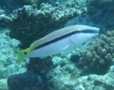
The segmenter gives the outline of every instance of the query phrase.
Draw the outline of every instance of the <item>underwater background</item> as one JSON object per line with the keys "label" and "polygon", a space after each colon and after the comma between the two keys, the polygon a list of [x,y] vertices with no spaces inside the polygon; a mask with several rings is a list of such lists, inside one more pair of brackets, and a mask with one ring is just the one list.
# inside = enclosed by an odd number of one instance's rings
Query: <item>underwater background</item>
{"label": "underwater background", "polygon": [[[0,90],[114,90],[114,0],[0,0]],[[98,27],[101,29],[100,34],[95,40],[89,44],[85,44],[76,48],[70,53],[66,57],[62,57],[59,55],[54,56],[45,58],[45,60],[41,60],[38,58],[34,58],[30,59],[26,58],[21,62],[16,62],[17,58],[17,53],[13,50],[14,48],[19,49],[24,49],[28,47],[34,41],[43,37],[51,32],[55,30],[75,24],[81,24]]]}

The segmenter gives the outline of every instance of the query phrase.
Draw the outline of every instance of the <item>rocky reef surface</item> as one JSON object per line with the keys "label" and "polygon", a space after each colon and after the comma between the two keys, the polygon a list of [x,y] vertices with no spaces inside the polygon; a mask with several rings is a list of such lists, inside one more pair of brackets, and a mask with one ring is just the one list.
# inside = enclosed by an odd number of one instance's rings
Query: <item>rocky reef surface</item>
{"label": "rocky reef surface", "polygon": [[[113,15],[114,7],[113,8],[114,1],[112,0],[55,0],[17,0],[17,2],[22,2],[15,6],[11,7],[11,2],[15,4],[14,0],[9,0],[6,5],[11,9],[18,8],[8,14],[6,9],[1,6],[0,12],[0,27],[4,28],[8,28],[9,30],[4,29],[0,29],[0,86],[0,90],[114,90],[114,63],[113,46],[114,33],[113,29],[114,29]],[[95,41],[88,45],[81,46],[77,48],[71,53],[66,57],[62,57],[58,55],[51,57],[46,58],[42,60],[38,58],[30,59],[29,62],[24,61],[20,63],[16,63],[17,55],[13,50],[13,48],[19,48],[19,47],[23,48],[27,47],[35,40],[40,38],[53,31],[66,26],[72,25],[74,24],[83,24],[95,26],[101,28],[101,33],[104,34],[99,36]],[[7,1],[3,0],[4,3],[0,3],[2,5]],[[26,6],[19,7],[23,5]],[[9,13],[10,9],[8,12]],[[21,41],[21,46],[20,44]]]}
{"label": "rocky reef surface", "polygon": [[9,34],[9,30],[3,29],[0,28],[0,90],[6,90],[7,86],[7,78],[11,75],[18,73],[24,72],[25,70],[26,69],[22,66],[25,64],[19,63],[21,64],[16,63],[17,56],[16,55],[13,49],[13,48],[17,48],[20,42],[19,41],[15,39],[11,39],[8,35]]}

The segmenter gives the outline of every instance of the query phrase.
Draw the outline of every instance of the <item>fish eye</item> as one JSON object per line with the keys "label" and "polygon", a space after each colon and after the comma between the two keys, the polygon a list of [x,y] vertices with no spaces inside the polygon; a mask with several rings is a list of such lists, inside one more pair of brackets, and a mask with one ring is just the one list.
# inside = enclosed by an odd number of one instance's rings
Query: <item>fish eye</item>
{"label": "fish eye", "polygon": [[28,52],[24,52],[25,56],[27,53]]}

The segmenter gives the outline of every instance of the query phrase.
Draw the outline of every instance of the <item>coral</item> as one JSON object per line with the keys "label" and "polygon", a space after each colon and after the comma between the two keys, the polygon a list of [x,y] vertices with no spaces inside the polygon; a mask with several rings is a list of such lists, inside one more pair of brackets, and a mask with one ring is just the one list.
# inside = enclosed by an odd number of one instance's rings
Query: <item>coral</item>
{"label": "coral", "polygon": [[90,70],[91,73],[101,74],[105,74],[109,69],[110,65],[111,66],[114,56],[113,51],[114,53],[114,41],[113,43],[114,35],[114,30],[112,31],[108,31],[106,35],[102,35],[101,34],[100,39],[95,40],[94,43],[93,42],[91,46],[89,46],[80,59],[80,65],[84,67],[84,70]]}
{"label": "coral", "polygon": [[[52,57],[52,61],[50,57],[49,57],[44,60],[38,58],[32,59],[30,61],[28,65],[27,66],[27,71],[23,73],[11,75],[8,80],[9,89],[12,90],[24,89],[26,88],[28,90],[63,90],[63,89],[66,90],[97,90],[101,89],[102,90],[113,90],[114,86],[113,84],[114,80],[113,81],[114,75],[114,66],[109,66],[110,68],[108,74],[102,75],[97,75],[93,74],[84,76],[80,75],[81,74],[81,70],[78,68],[74,62],[78,63],[78,60],[77,62],[74,56],[72,59],[75,59],[72,63],[70,60],[71,58],[70,58],[72,54],[71,55],[70,53],[67,57],[63,58],[56,56]],[[108,38],[113,38],[114,32],[114,31],[111,31],[107,33],[107,36],[103,35],[102,35],[100,40],[96,40],[94,43],[95,45],[93,45],[89,48],[93,48],[96,45],[96,41],[98,46],[98,42],[102,41],[102,39],[108,41],[105,39],[108,39],[109,42],[110,40]],[[88,53],[88,58],[92,58],[91,53]],[[110,44],[107,42],[105,42],[104,47],[106,44]],[[83,51],[83,49],[81,53],[79,49],[75,49],[78,50],[81,54]],[[76,53],[80,56],[80,54],[76,52],[73,53],[73,54]],[[106,38],[104,39],[103,37],[105,36]],[[90,49],[88,50],[92,50],[94,49]],[[83,68],[84,66],[83,64],[83,66],[81,65]],[[102,52],[105,53],[105,51]]]}
{"label": "coral", "polygon": [[52,61],[51,58],[52,57],[48,57],[44,59],[36,58],[34,58],[30,59],[29,64],[27,66],[27,70],[30,71],[31,71],[38,74],[38,75],[45,76],[47,72],[48,73],[52,68],[53,70],[53,66],[54,66]]}
{"label": "coral", "polygon": [[[53,69],[53,70],[54,71],[49,74],[53,76],[50,81],[51,82],[55,83],[54,84],[54,88],[52,89],[57,90],[64,90],[62,89],[67,90],[109,90],[107,89],[112,90],[114,89],[114,84],[113,86],[114,80],[113,81],[114,75],[114,66],[111,66],[107,74],[103,75],[90,74],[85,76],[86,75],[82,76],[80,74],[81,71],[76,67],[74,63],[71,62],[67,59],[63,59],[60,61],[59,59],[59,62],[62,62],[60,63],[64,62],[65,62],[65,64],[61,66],[61,64],[59,63],[58,66]],[[57,59],[57,58],[58,57],[54,58]]]}
{"label": "coral", "polygon": [[30,59],[30,61],[28,65],[27,66],[27,71],[23,73],[11,75],[8,79],[8,85],[10,90],[26,90],[24,89],[31,90],[45,90],[43,89],[49,90],[53,87],[53,83],[49,83],[48,81],[50,78],[51,77],[47,77],[47,73],[53,69],[53,64],[50,57],[49,57],[44,60],[43,58],[43,60],[39,58]]}
{"label": "coral", "polygon": [[4,28],[8,28],[10,26],[8,25],[12,25],[8,23],[11,23],[12,21],[12,19],[7,16],[3,13],[1,14],[0,15],[0,23],[1,21],[0,27]]}
{"label": "coral", "polygon": [[[37,85],[42,82],[40,81],[40,78],[35,73],[32,72],[25,72],[26,73],[16,74],[16,75],[12,75],[8,78],[8,85],[10,90],[24,90],[27,89],[28,90],[27,88],[29,88],[29,90],[33,90],[32,88],[34,88],[34,86],[37,86]],[[37,90],[39,90],[38,87]],[[36,90],[36,89],[33,89]],[[31,88],[31,89],[30,89]]]}
{"label": "coral", "polygon": [[64,27],[65,23],[72,18],[73,18],[86,12],[86,8],[84,7],[78,8],[78,6],[75,2],[71,4],[73,5],[66,6],[64,7],[60,6],[52,7],[52,5],[48,4],[41,4],[41,7],[38,11],[37,6],[38,5],[27,5],[21,8],[16,10],[11,14],[9,16],[5,15],[6,14],[0,16],[0,23],[1,21],[0,27],[5,27],[10,29],[10,36],[19,40],[22,42],[24,48],[29,46],[31,43],[37,39],[38,39],[53,31],[54,30],[58,29],[62,27]]}
{"label": "coral", "polygon": [[54,85],[53,90],[64,90],[62,89],[67,90],[72,90],[75,88],[72,86],[75,86],[77,81],[77,80],[76,76],[77,78],[79,74],[77,74],[81,72],[77,69],[79,68],[76,68],[75,64],[71,62],[70,62],[69,58],[70,60],[70,53],[69,56],[65,58],[61,58],[57,56],[54,56],[52,59],[53,62],[55,66],[52,71],[49,71],[47,75],[47,77],[51,77],[48,82],[55,84]]}
{"label": "coral", "polygon": [[12,39],[8,36],[6,36],[10,33],[9,32],[8,30],[0,29],[0,71],[1,75],[0,73],[0,78],[7,78],[9,76],[14,73],[23,71],[23,68],[19,69],[21,67],[21,63],[19,66],[16,62],[16,58],[17,58],[15,53],[12,48],[17,48],[19,43],[20,42],[14,39]]}
{"label": "coral", "polygon": [[16,64],[16,59],[17,57],[15,53],[12,48],[17,48],[19,43],[20,43],[20,42],[14,39],[12,39],[8,36],[9,32],[9,30],[4,29],[0,29],[0,90],[8,90],[4,88],[8,88],[5,86],[7,86],[7,82],[6,81],[9,76],[13,74],[20,73],[26,70],[25,69],[23,66],[23,63],[18,64],[17,62]]}
{"label": "coral", "polygon": [[8,85],[10,90],[54,90],[50,88],[54,87],[53,86],[53,83],[51,83],[51,84],[46,81],[47,80],[42,80],[42,78],[35,73],[31,71],[26,71],[26,72],[18,74],[12,75],[8,78]]}
{"label": "coral", "polygon": [[90,74],[85,76],[84,74],[84,76],[80,75],[81,72],[74,63],[70,62],[71,61],[67,58],[60,59],[60,57],[57,57],[57,56],[53,58],[54,60],[52,61],[59,59],[58,62],[59,60],[58,64],[56,63],[55,62],[56,66],[57,67],[53,68],[53,73],[52,71],[48,72],[48,75],[46,76],[50,75],[48,76],[52,76],[50,80],[49,79],[48,84],[49,82],[54,84],[53,90],[64,90],[62,89],[67,90],[94,90],[92,89],[97,90],[113,90],[114,86],[113,84],[114,80],[113,81],[114,75],[114,66],[111,66],[107,74],[103,75]]}

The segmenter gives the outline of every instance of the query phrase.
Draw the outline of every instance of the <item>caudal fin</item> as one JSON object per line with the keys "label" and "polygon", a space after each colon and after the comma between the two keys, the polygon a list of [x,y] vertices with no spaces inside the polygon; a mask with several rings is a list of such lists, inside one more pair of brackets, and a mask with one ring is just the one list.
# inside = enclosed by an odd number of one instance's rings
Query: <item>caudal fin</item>
{"label": "caudal fin", "polygon": [[17,63],[18,62],[22,62],[20,61],[24,60],[24,51],[22,50],[18,50],[14,49],[14,50],[18,55]]}
{"label": "caudal fin", "polygon": [[18,51],[18,57],[17,62],[22,62],[20,61],[24,60],[24,52],[23,54],[22,50],[18,50],[17,53]]}

